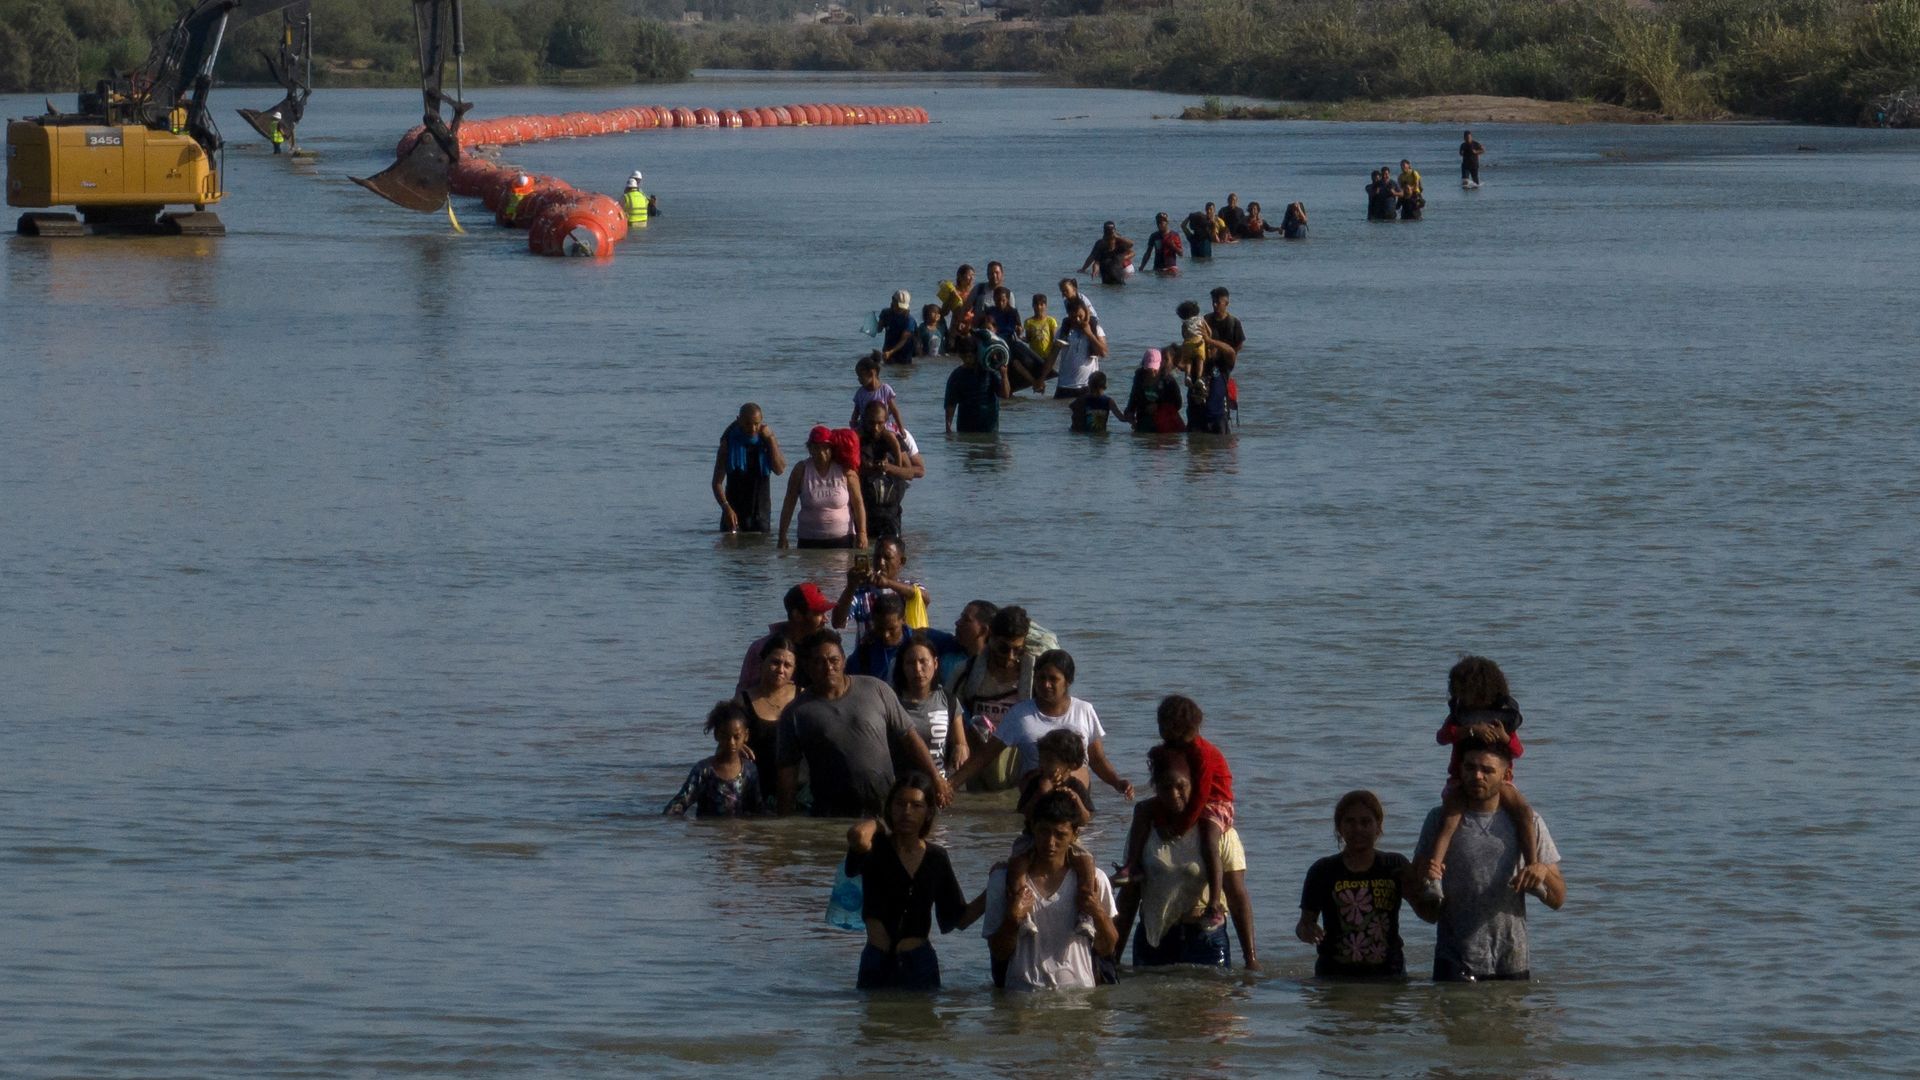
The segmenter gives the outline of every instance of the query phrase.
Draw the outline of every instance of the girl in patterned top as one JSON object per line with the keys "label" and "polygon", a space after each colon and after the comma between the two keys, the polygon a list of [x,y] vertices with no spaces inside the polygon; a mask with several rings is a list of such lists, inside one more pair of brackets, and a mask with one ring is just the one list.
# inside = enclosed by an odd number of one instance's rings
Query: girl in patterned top
{"label": "girl in patterned top", "polygon": [[761,786],[755,763],[746,751],[750,729],[751,718],[745,707],[737,699],[720,702],[709,712],[703,730],[715,737],[716,753],[692,767],[684,784],[662,812],[668,816],[684,816],[691,810],[697,817],[730,817],[763,813],[765,809]]}

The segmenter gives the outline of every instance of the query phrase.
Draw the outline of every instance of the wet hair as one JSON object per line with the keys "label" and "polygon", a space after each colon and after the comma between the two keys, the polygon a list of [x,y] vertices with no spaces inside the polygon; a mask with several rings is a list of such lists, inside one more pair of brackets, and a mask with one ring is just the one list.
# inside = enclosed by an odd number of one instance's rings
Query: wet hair
{"label": "wet hair", "polygon": [[731,723],[740,723],[750,732],[752,727],[752,716],[744,705],[736,698],[723,700],[716,703],[706,716],[702,729],[705,733],[714,734],[725,725]]}
{"label": "wet hair", "polygon": [[764,415],[760,405],[752,402],[748,402],[741,405],[738,415],[744,416],[750,413]]}
{"label": "wet hair", "polygon": [[1229,290],[1223,286],[1213,288],[1210,293],[1210,298],[1215,300],[1228,298],[1230,294]]}
{"label": "wet hair", "polygon": [[786,651],[792,654],[795,650],[794,644],[781,634],[775,634],[770,636],[759,651],[758,658],[764,660],[777,651]]}
{"label": "wet hair", "polygon": [[1349,809],[1355,805],[1363,805],[1372,812],[1378,822],[1384,824],[1384,807],[1379,797],[1369,790],[1354,790],[1346,793],[1336,802],[1333,815],[1336,826]]}
{"label": "wet hair", "polygon": [[1025,608],[1014,605],[998,609],[991,618],[989,624],[989,635],[1009,641],[1025,638],[1032,627]]}
{"label": "wet hair", "polygon": [[1157,786],[1168,779],[1176,772],[1186,773],[1191,779],[1191,766],[1184,754],[1170,746],[1160,745],[1152,748],[1148,754],[1150,783]]}
{"label": "wet hair", "polygon": [[1035,660],[1034,669],[1036,675],[1041,668],[1052,668],[1061,674],[1069,685],[1075,680],[1075,665],[1072,656],[1063,649],[1054,648],[1043,653]]}
{"label": "wet hair", "polygon": [[862,410],[862,422],[877,422],[884,423],[887,411],[886,403],[878,400],[870,400]]}
{"label": "wet hair", "polygon": [[904,617],[905,609],[905,600],[898,594],[889,590],[877,593],[873,598],[870,604],[870,614],[876,618],[881,615],[892,615]]}
{"label": "wet hair", "polygon": [[888,791],[883,807],[883,819],[891,828],[891,808],[896,795],[905,790],[916,790],[922,793],[926,801],[926,810],[918,836],[923,839],[931,832],[937,812],[937,801],[932,780],[924,772],[910,771],[898,777]]}
{"label": "wet hair", "polygon": [[1116,222],[1112,220],[1108,220],[1103,223],[1103,230],[1109,230],[1107,231],[1117,230]]}
{"label": "wet hair", "polygon": [[1208,201],[1210,202],[1205,203],[1205,209],[1214,209],[1216,205],[1214,202]]}
{"label": "wet hair", "polygon": [[863,375],[872,372],[878,373],[881,369],[881,363],[880,354],[876,351],[856,363],[856,374]]}
{"label": "wet hair", "polygon": [[897,536],[887,536],[877,540],[874,545],[874,555],[876,559],[883,547],[890,546],[894,547],[898,553],[902,562],[906,562],[907,550],[903,539]]}
{"label": "wet hair", "polygon": [[926,630],[908,630],[896,652],[890,682],[898,696],[904,696],[908,680],[907,656],[910,650],[917,648],[925,649],[936,662],[936,668],[933,689],[939,690],[937,663],[940,653]]}
{"label": "wet hair", "polygon": [[1080,733],[1067,729],[1054,729],[1036,741],[1036,749],[1041,760],[1050,760],[1075,770],[1085,767],[1088,762],[1086,743]]}
{"label": "wet hair", "polygon": [[1490,708],[1510,698],[1510,690],[1505,675],[1495,662],[1487,658],[1474,655],[1464,655],[1448,672],[1448,690],[1450,705],[1455,709]]}
{"label": "wet hair", "polygon": [[1476,724],[1469,728],[1455,743],[1456,752],[1464,759],[1465,755],[1478,752],[1491,752],[1511,764],[1513,756],[1508,734],[1497,724]]}
{"label": "wet hair", "polygon": [[1189,300],[1180,303],[1176,309],[1176,314],[1179,318],[1184,319],[1195,317],[1201,314],[1199,305],[1195,301]]}
{"label": "wet hair", "polygon": [[1081,804],[1072,792],[1056,789],[1041,796],[1031,807],[1029,817],[1030,825],[1036,828],[1061,824],[1066,824],[1078,830],[1080,819]]}
{"label": "wet hair", "polygon": [[809,661],[822,646],[831,645],[844,651],[843,637],[837,632],[829,628],[823,628],[807,636],[798,643],[797,658],[804,662]]}
{"label": "wet hair", "polygon": [[999,610],[998,606],[989,601],[977,599],[969,602],[963,608],[963,615],[987,625],[990,633],[992,624]]}
{"label": "wet hair", "polygon": [[1095,393],[1103,392],[1106,388],[1108,384],[1107,375],[1103,372],[1096,371],[1089,378],[1088,385],[1091,391]]}
{"label": "wet hair", "polygon": [[956,280],[971,275],[975,272],[971,264],[961,264],[956,271]]}
{"label": "wet hair", "polygon": [[1200,706],[1190,698],[1178,694],[1165,697],[1158,706],[1156,718],[1163,737],[1170,741],[1189,742],[1198,735],[1204,719]]}
{"label": "wet hair", "polygon": [[1047,294],[1042,293],[1032,294],[1031,301],[1034,306],[1039,307],[1047,306],[1048,302]]}

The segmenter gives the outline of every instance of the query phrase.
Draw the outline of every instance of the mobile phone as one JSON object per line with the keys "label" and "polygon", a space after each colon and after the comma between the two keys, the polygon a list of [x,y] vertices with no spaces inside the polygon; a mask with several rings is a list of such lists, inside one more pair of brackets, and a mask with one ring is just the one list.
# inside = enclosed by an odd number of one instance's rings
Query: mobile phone
{"label": "mobile phone", "polygon": [[871,560],[869,555],[865,553],[857,554],[854,560],[853,567],[856,573],[863,576],[870,574],[871,570]]}

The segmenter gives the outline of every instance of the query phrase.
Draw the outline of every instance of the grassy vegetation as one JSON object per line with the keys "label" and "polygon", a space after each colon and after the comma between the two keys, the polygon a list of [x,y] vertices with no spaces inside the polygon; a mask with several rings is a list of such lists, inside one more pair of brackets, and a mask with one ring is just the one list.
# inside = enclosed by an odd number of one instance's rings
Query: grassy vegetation
{"label": "grassy vegetation", "polygon": [[1874,97],[1920,85],[1920,0],[1672,0],[1648,8],[1614,0],[1209,0],[1154,7],[1121,6],[1110,0],[1103,14],[1049,19],[1027,28],[879,19],[848,27],[726,24],[695,30],[688,37],[699,66],[826,70],[1036,71],[1081,84],[1326,102],[1459,94],[1477,94],[1610,103],[1688,119],[1740,114],[1820,122],[1856,123]]}
{"label": "grassy vegetation", "polygon": [[[1857,123],[1878,96],[1920,87],[1920,0],[1654,0],[1653,6],[1606,0],[1039,0],[1036,20],[1006,23],[917,18],[867,18],[851,25],[796,24],[787,16],[812,7],[810,0],[466,0],[469,83],[596,82],[683,78],[691,66],[839,71],[1029,71],[1080,84],[1325,103],[1471,94],[1610,103],[1687,119],[1736,114],[1820,122]],[[177,17],[176,0],[0,0],[0,90],[70,91],[145,57],[151,37]],[[401,0],[314,0],[319,85],[404,84],[414,81],[411,5]],[[229,34],[219,74],[228,81],[263,81],[267,73],[258,53],[279,30],[272,15],[237,25]],[[688,7],[707,14],[705,26],[670,27],[647,17],[675,18]]]}

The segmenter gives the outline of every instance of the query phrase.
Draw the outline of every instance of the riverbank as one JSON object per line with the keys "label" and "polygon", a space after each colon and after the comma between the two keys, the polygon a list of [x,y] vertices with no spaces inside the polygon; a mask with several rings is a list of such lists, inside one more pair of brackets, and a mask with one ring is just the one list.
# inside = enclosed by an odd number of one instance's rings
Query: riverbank
{"label": "riverbank", "polygon": [[1648,124],[1674,122],[1675,117],[1603,103],[1550,101],[1533,98],[1480,95],[1437,95],[1381,101],[1362,100],[1325,103],[1258,105],[1225,105],[1215,98],[1181,111],[1180,120],[1300,120],[1464,124],[1487,123],[1577,124]]}

